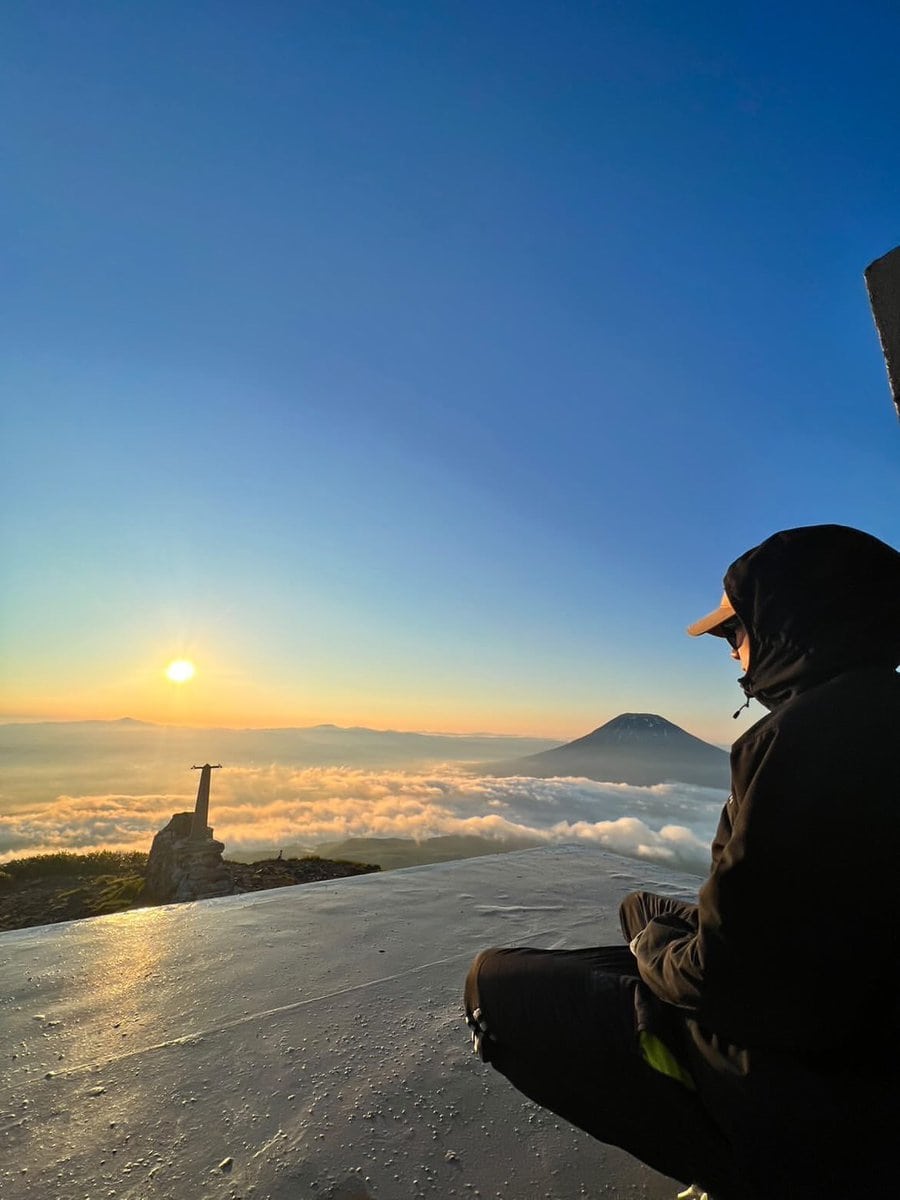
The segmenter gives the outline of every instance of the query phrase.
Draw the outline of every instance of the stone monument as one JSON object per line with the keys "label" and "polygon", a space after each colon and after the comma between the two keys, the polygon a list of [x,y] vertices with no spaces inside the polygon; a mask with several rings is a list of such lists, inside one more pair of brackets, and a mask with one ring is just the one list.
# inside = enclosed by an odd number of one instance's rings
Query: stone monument
{"label": "stone monument", "polygon": [[176,813],[165,827],[155,835],[148,858],[143,896],[152,903],[182,902],[233,894],[235,890],[230,872],[222,859],[225,844],[213,839],[213,830],[207,825],[208,817],[211,771],[222,765],[206,763],[201,767],[191,767],[201,772],[194,813]]}

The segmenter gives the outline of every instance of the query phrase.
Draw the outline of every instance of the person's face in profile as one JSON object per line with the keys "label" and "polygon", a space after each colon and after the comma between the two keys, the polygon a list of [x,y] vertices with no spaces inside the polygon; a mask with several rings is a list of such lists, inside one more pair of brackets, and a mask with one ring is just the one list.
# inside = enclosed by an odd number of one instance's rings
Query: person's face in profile
{"label": "person's face in profile", "polygon": [[734,618],[723,627],[723,635],[731,648],[731,658],[740,663],[745,673],[749,670],[750,656],[750,644],[746,629],[738,619]]}

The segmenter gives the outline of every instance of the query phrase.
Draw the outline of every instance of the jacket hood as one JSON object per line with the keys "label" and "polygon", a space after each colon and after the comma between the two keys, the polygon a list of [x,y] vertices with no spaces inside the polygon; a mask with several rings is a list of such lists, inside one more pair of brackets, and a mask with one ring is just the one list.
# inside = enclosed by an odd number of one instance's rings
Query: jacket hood
{"label": "jacket hood", "polygon": [[900,553],[869,534],[840,525],[820,525],[781,531],[741,556],[727,569],[723,587],[750,638],[750,668],[739,682],[747,695],[771,709],[797,693],[849,670],[878,666],[893,669],[900,663]]}

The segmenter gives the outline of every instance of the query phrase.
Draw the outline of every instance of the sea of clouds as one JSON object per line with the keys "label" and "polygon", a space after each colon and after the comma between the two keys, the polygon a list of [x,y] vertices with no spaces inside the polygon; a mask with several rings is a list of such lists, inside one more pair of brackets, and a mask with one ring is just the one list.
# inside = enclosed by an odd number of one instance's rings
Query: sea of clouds
{"label": "sea of clouds", "polygon": [[[214,772],[210,816],[216,838],[226,843],[226,853],[242,853],[299,843],[307,846],[354,837],[387,837],[420,840],[441,835],[464,835],[494,839],[529,838],[550,843],[588,841],[615,852],[704,875],[709,865],[709,847],[724,797],[721,791],[674,783],[645,787],[578,779],[497,778],[470,774],[454,763],[426,770],[375,770],[345,767],[238,766]],[[0,860],[61,850],[80,851],[97,848],[148,850],[153,836],[175,812],[193,810],[195,795],[174,790],[137,792],[63,795],[0,812]]]}

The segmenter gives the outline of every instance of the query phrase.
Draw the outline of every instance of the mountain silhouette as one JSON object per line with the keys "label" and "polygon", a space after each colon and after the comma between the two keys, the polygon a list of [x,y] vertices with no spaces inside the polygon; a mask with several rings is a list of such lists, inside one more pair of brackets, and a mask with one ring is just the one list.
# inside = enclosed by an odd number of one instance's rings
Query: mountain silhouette
{"label": "mountain silhouette", "polygon": [[572,776],[644,786],[670,781],[675,781],[702,786],[728,788],[730,777],[729,755],[725,751],[692,735],[659,715],[646,713],[624,713],[586,735],[562,746],[521,758],[490,764],[482,769],[483,773],[498,776],[522,775],[541,778]]}

